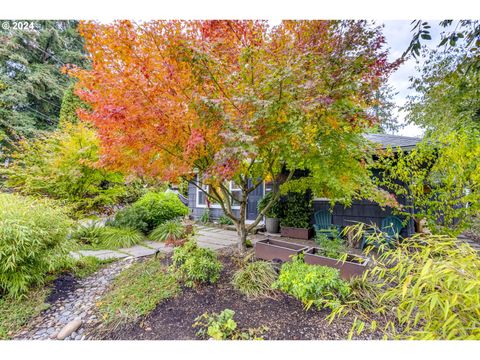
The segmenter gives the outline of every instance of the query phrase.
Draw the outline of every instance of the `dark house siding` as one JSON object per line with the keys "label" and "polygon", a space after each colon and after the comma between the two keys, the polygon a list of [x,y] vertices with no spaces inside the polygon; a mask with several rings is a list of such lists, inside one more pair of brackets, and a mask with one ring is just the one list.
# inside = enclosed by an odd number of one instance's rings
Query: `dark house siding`
{"label": "dark house siding", "polygon": [[[383,209],[378,205],[372,202],[365,200],[358,200],[353,202],[350,207],[345,207],[340,204],[336,204],[333,209],[332,218],[333,224],[344,226],[352,225],[357,222],[361,222],[367,224],[373,224],[380,227],[383,219],[388,216],[394,215],[390,208]],[[314,212],[322,210],[330,210],[330,203],[326,200],[313,200]],[[414,225],[412,220],[409,220],[406,227],[403,228],[401,234],[404,237],[411,236],[414,232]],[[312,217],[312,225],[314,222],[313,215]],[[403,218],[399,217],[403,222]]]}

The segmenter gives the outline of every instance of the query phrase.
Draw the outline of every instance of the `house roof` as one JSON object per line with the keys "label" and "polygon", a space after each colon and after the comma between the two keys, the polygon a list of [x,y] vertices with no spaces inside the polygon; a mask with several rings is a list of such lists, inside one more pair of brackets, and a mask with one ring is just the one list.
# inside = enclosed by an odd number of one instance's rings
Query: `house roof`
{"label": "house roof", "polygon": [[376,143],[380,144],[382,147],[382,149],[386,149],[389,146],[394,149],[399,147],[403,150],[410,150],[414,148],[423,138],[410,137],[394,135],[382,134],[365,134],[364,137],[369,140]]}

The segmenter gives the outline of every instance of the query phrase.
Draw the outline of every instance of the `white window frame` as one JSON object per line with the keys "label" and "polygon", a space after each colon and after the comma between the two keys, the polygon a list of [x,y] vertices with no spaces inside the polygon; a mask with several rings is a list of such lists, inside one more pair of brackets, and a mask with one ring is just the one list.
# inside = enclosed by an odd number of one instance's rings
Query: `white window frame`
{"label": "white window frame", "polygon": [[[196,207],[199,208],[206,208],[208,204],[200,204],[199,201],[199,194],[202,193],[205,197],[205,199],[207,199],[207,195],[198,187],[202,187],[207,193],[209,189],[209,185],[204,185],[199,182],[195,187],[196,191]],[[240,190],[240,187],[236,186],[235,188],[234,183],[234,181],[229,181],[229,188],[230,192],[233,190]],[[210,206],[212,208],[221,208],[221,205],[212,203]],[[232,205],[231,208],[234,209],[240,209],[240,205]]]}

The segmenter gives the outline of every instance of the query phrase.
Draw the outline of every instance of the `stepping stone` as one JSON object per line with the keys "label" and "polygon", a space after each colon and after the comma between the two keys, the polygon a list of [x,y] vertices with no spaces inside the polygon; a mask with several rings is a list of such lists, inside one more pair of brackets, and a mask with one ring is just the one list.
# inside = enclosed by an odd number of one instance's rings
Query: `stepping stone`
{"label": "stepping stone", "polygon": [[198,241],[197,243],[199,247],[206,248],[210,249],[215,250],[221,249],[226,247],[226,245],[221,245],[210,243]]}
{"label": "stepping stone", "polygon": [[101,260],[116,258],[118,259],[127,257],[128,255],[118,252],[110,250],[79,250],[79,251],[75,253],[75,252],[70,253],[74,258],[78,259],[82,256],[86,257],[88,256],[92,256],[97,258]]}
{"label": "stepping stone", "polygon": [[237,243],[237,241],[231,242],[233,241],[226,241],[218,239],[211,237],[198,237],[198,242],[214,244],[215,245],[226,247]]}
{"label": "stepping stone", "polygon": [[155,254],[156,253],[156,249],[151,249],[143,246],[137,245],[132,247],[119,249],[121,251],[131,256],[136,257],[141,257]]}
{"label": "stepping stone", "polygon": [[144,241],[144,245],[147,247],[152,248],[156,250],[158,250],[164,253],[168,253],[172,252],[173,248],[170,246],[166,246],[164,243],[151,241]]}

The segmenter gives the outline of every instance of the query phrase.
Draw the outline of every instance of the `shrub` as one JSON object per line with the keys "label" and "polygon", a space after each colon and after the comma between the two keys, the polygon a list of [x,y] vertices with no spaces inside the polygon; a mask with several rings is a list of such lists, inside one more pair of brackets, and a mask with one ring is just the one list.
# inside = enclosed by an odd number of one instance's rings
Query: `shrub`
{"label": "shrub", "polygon": [[219,220],[219,224],[224,225],[232,225],[234,224],[232,220],[228,217],[224,215],[220,216]]}
{"label": "shrub", "polygon": [[105,226],[98,222],[92,221],[94,222],[79,225],[71,234],[71,238],[78,243],[86,245],[90,245],[96,248],[114,248],[129,247],[139,243],[144,239],[143,235],[139,230],[132,228],[121,228],[109,226]]}
{"label": "shrub", "polygon": [[213,250],[203,248],[199,248],[194,240],[190,240],[181,247],[175,248],[172,258],[173,262],[173,269],[175,269],[180,278],[185,281],[185,285],[191,287],[199,283],[214,283],[218,280],[222,269],[222,265]]}
{"label": "shrub", "polygon": [[444,236],[426,236],[416,235],[411,238],[405,239],[394,249],[387,249],[376,257],[376,266],[365,272],[360,285],[354,288],[351,301],[338,308],[331,314],[330,319],[352,313],[355,317],[350,334],[376,330],[384,333],[385,338],[402,339],[480,339],[480,318],[479,313],[480,293],[480,260],[475,250],[465,243],[459,243],[457,239]]}
{"label": "shrub", "polygon": [[339,306],[348,296],[350,292],[349,284],[341,279],[338,270],[330,267],[305,264],[301,258],[297,257],[292,262],[288,262],[283,264],[277,281],[272,286],[283,291],[302,301],[307,309],[314,305],[320,309],[325,308],[333,309]]}
{"label": "shrub", "polygon": [[107,222],[106,224],[114,227],[125,228],[131,228],[136,229],[144,233],[148,233],[149,226],[146,220],[148,217],[148,210],[144,208],[140,207],[134,207],[132,204],[118,211],[115,215],[114,219]]}
{"label": "shrub", "polygon": [[206,224],[210,222],[210,209],[206,207],[202,214],[199,220],[200,220],[201,223]]}
{"label": "shrub", "polygon": [[171,192],[165,192],[161,193],[149,192],[144,195],[138,200],[130,206],[118,211],[112,225],[118,227],[135,228],[145,233],[149,232],[159,225],[166,221],[175,219],[179,217],[187,215],[189,211],[187,207],[180,201],[175,193]]}
{"label": "shrub", "polygon": [[237,324],[233,318],[235,313],[232,309],[224,309],[220,314],[215,313],[211,314],[205,313],[196,318],[193,327],[197,327],[200,329],[196,332],[196,336],[204,339],[209,337],[218,340],[258,340],[262,339],[261,334],[269,329],[265,327],[261,327],[256,329],[249,329],[246,331],[242,331],[237,328]]}
{"label": "shrub", "polygon": [[289,192],[286,197],[282,206],[284,208],[283,213],[283,217],[281,220],[281,226],[300,228],[309,228],[311,219],[313,206],[312,205],[311,194],[309,191],[305,193]]}
{"label": "shrub", "polygon": [[[281,218],[282,216],[282,210],[281,205],[279,199],[277,199],[277,200],[273,202],[272,206],[266,211],[265,216],[269,218]],[[261,212],[268,204],[272,199],[272,197],[276,194],[273,192],[269,192],[258,202],[257,209],[258,207],[258,212]]]}
{"label": "shrub", "polygon": [[72,207],[78,214],[101,208],[105,206],[115,204],[125,193],[124,177],[118,173],[108,171],[95,167],[94,163],[99,159],[99,146],[96,132],[83,123],[77,124],[66,124],[60,129],[34,139],[21,141],[12,156],[12,163],[7,169],[1,169],[1,173],[7,176],[6,185],[28,195],[44,195],[61,200]]}
{"label": "shrub", "polygon": [[68,253],[69,247],[66,238],[71,222],[62,209],[49,200],[37,200],[13,194],[0,194],[0,290],[15,297],[26,292],[31,285],[42,282],[48,272],[56,270],[62,258]]}
{"label": "shrub", "polygon": [[325,234],[316,234],[315,239],[316,244],[318,245],[320,249],[318,253],[320,255],[336,259],[340,259],[347,251],[346,247],[342,239],[337,237],[332,239],[328,238]]}
{"label": "shrub", "polygon": [[176,220],[169,220],[164,223],[157,226],[149,235],[149,239],[153,241],[157,241],[164,242],[166,241],[171,242],[175,242],[181,239],[185,236],[185,226],[180,222]]}
{"label": "shrub", "polygon": [[104,228],[104,225],[96,221],[93,221],[88,223],[84,223],[77,226],[77,228],[72,231],[70,236],[72,240],[80,244],[89,245],[95,245],[101,243],[101,238],[102,232]]}
{"label": "shrub", "polygon": [[126,228],[118,228],[107,226],[102,229],[100,236],[100,246],[108,248],[116,248],[129,247],[137,244],[141,242],[144,238],[142,233],[136,229]]}
{"label": "shrub", "polygon": [[122,272],[114,281],[111,289],[98,303],[99,310],[106,324],[129,322],[137,320],[136,319],[149,313],[163,300],[174,296],[179,290],[175,277],[167,272],[158,259],[152,258],[145,261],[134,264]]}
{"label": "shrub", "polygon": [[262,261],[256,261],[248,264],[242,269],[238,270],[233,276],[232,283],[235,288],[248,297],[254,298],[268,295],[272,290],[272,285],[277,278],[277,274],[270,263]]}

